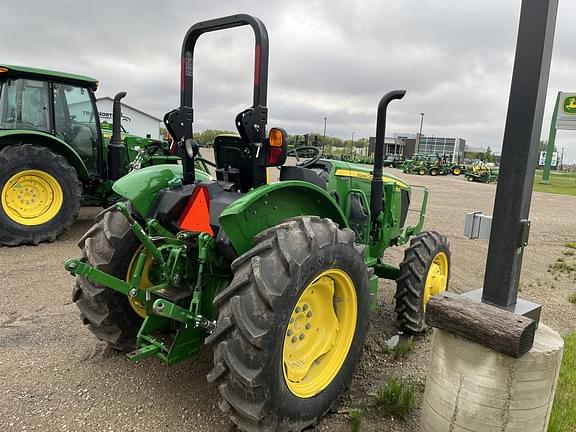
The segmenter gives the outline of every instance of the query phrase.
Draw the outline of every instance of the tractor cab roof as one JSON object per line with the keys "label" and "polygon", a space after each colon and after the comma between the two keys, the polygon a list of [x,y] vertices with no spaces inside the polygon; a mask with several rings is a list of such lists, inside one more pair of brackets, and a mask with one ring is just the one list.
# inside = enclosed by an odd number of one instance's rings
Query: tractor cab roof
{"label": "tractor cab roof", "polygon": [[51,80],[84,86],[88,86],[94,90],[98,87],[98,81],[94,78],[87,76],[51,70],[24,66],[0,64],[0,79],[2,75],[15,76],[19,76],[44,80]]}

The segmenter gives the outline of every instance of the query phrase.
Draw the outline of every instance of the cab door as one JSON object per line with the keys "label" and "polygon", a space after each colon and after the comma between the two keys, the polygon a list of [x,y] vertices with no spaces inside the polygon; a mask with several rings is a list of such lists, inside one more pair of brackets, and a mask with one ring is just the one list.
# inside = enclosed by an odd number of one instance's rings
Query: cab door
{"label": "cab door", "polygon": [[96,108],[93,94],[88,88],[60,83],[53,83],[54,117],[54,123],[55,135],[67,142],[79,155],[84,162],[90,174],[96,174],[100,167],[98,162],[101,158],[101,149],[98,114]]}

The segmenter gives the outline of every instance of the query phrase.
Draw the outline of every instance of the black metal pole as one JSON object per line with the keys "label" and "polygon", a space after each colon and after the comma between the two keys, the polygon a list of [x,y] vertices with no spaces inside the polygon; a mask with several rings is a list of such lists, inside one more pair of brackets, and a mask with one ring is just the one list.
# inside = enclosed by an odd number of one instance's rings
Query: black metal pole
{"label": "black metal pole", "polygon": [[326,131],[327,121],[327,117],[324,117],[324,130],[323,137],[322,148],[323,152],[324,152],[326,137]]}
{"label": "black metal pole", "polygon": [[528,218],[534,179],[551,59],[558,4],[558,0],[523,0],[521,10],[515,60],[503,143],[499,178],[495,201],[482,298],[483,301],[505,308],[513,307],[517,303],[518,288],[524,248],[527,244],[529,224]]}

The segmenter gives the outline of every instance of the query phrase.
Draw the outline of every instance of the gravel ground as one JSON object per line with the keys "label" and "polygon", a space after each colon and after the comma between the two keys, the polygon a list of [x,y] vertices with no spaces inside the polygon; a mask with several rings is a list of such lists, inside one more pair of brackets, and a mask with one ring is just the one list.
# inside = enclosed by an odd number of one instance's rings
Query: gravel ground
{"label": "gravel ground", "polygon": [[[166,368],[152,358],[135,364],[109,350],[85,329],[71,300],[72,279],[62,268],[66,258],[80,256],[76,244],[100,210],[85,208],[73,228],[57,242],[34,247],[0,248],[0,292],[3,298],[0,307],[0,421],[3,430],[81,431],[234,431],[229,419],[219,412],[217,389],[204,378],[211,366],[211,349],[207,348],[198,356],[182,364]],[[534,193],[531,214],[532,226],[530,244],[525,253],[521,296],[543,304],[543,321],[563,334],[576,328],[574,317],[576,306],[566,300],[574,287],[574,275],[548,272],[548,266],[562,256],[564,242],[576,240],[576,197]],[[394,284],[384,280],[380,286],[379,307],[371,317],[371,333],[367,341],[364,358],[357,369],[351,389],[344,397],[342,410],[329,416],[316,428],[320,431],[349,430],[346,409],[358,407],[365,409],[365,431],[418,431],[418,412],[405,422],[380,418],[371,406],[370,394],[391,376],[403,377],[413,383],[421,397],[430,347],[430,335],[419,338],[407,358],[395,361],[385,352],[385,341],[396,332],[391,325],[393,304]],[[398,170],[389,170],[413,183],[427,186],[431,192],[426,228],[441,231],[450,238],[452,251],[451,290],[461,292],[481,287],[487,249],[487,242],[466,240],[462,234],[465,213],[476,209],[491,214],[496,185],[468,183],[462,178],[402,175]],[[387,260],[397,264],[402,258],[402,249],[396,248],[387,252]]]}

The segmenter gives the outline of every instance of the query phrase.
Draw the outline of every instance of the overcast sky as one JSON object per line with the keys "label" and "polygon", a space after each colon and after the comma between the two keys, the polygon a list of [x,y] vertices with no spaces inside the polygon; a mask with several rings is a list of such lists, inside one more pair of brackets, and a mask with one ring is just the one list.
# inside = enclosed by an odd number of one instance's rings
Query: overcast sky
{"label": "overcast sky", "polygon": [[[112,96],[120,90],[128,91],[127,103],[161,118],[166,111],[179,106],[179,61],[182,39],[188,28],[197,21],[238,13],[248,13],[260,17],[267,26],[270,40],[270,62],[268,98],[269,124],[286,128],[289,133],[322,132],[327,116],[327,134],[349,139],[354,130],[356,138],[374,135],[377,101],[387,90],[406,89],[408,96],[390,106],[387,134],[418,131],[421,111],[425,113],[423,131],[427,135],[461,137],[471,146],[489,146],[496,151],[501,147],[507,107],[521,0],[387,0],[195,1],[109,1],[87,2],[53,0],[42,2],[22,0],[13,3],[0,14],[1,41],[0,46],[0,63],[29,65],[92,75],[101,81],[97,96]],[[251,103],[253,55],[253,35],[246,27],[203,36],[198,43],[195,64],[195,130],[214,128],[234,130],[234,115]],[[576,91],[576,1],[560,0],[555,42],[542,136],[547,139],[552,110],[557,91]],[[568,160],[576,161],[576,131],[558,131],[557,148],[565,147]]]}

